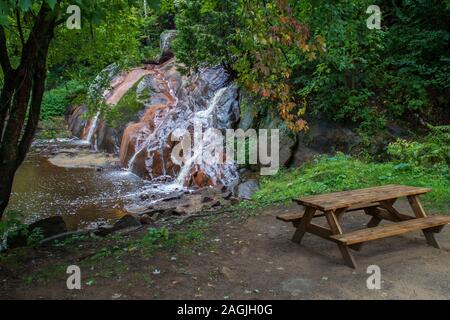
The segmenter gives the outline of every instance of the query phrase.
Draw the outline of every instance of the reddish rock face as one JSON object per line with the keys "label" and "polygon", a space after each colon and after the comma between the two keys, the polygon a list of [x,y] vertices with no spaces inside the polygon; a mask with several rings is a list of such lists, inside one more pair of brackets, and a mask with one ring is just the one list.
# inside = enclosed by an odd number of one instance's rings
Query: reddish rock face
{"label": "reddish rock face", "polygon": [[[207,129],[214,128],[222,130],[233,127],[238,120],[239,112],[237,101],[237,88],[233,86],[226,86],[229,77],[222,68],[205,69],[189,77],[182,77],[178,71],[174,59],[162,65],[149,68],[139,72],[135,69],[134,74],[144,75],[137,83],[137,93],[146,92],[145,97],[140,100],[146,108],[139,113],[139,118],[134,122],[130,123],[124,127],[119,144],[116,140],[118,135],[113,138],[108,138],[108,127],[101,121],[96,124],[94,120],[86,121],[80,134],[82,138],[92,134],[91,127],[95,124],[95,133],[92,139],[99,149],[105,149],[105,142],[120,145],[120,159],[122,166],[143,178],[160,181],[170,178],[186,186],[193,185],[200,187],[219,184],[232,185],[238,177],[235,164],[220,164],[208,165],[203,162],[188,161],[181,166],[172,161],[172,151],[179,142],[171,139],[172,134],[176,129],[186,130],[190,134],[193,148],[195,147],[193,140],[194,123],[200,121],[200,128],[204,134]],[[119,89],[125,93],[123,82],[127,79],[134,78],[128,74],[121,74],[112,81],[114,89],[108,92],[108,97],[114,97],[117,101],[119,96],[114,88]],[[73,113],[81,113],[85,111],[74,110]],[[187,155],[185,160],[189,160],[192,155]]]}

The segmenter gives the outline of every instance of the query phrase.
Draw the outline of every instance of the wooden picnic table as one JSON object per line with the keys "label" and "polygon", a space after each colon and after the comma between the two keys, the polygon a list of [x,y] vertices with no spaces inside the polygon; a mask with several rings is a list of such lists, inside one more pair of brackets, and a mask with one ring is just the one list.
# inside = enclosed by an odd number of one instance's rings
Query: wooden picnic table
{"label": "wooden picnic table", "polygon": [[[450,216],[427,215],[419,200],[419,196],[428,193],[432,189],[398,185],[388,185],[384,186],[303,197],[293,200],[306,208],[303,213],[285,214],[278,216],[277,219],[287,222],[292,222],[296,230],[292,240],[300,244],[305,234],[310,233],[336,243],[346,264],[352,268],[356,268],[356,262],[349,249],[360,250],[363,244],[368,241],[400,235],[411,231],[422,230],[428,244],[436,248],[441,248],[434,234],[439,233],[446,224],[450,223]],[[347,232],[342,229],[341,223],[345,214],[362,209],[371,218],[365,229]],[[400,197],[407,197],[414,216],[398,212],[393,205]],[[324,226],[313,223],[313,219],[324,216],[328,225]],[[379,226],[383,219],[394,223]]]}

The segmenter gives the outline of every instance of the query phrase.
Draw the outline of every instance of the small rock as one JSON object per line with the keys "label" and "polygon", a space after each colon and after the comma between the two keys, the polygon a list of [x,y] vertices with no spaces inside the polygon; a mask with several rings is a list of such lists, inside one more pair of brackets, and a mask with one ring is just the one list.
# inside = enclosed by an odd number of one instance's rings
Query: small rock
{"label": "small rock", "polygon": [[236,205],[240,203],[239,199],[235,197],[231,197],[230,200],[230,201],[232,205]]}
{"label": "small rock", "polygon": [[232,280],[235,276],[233,271],[229,268],[224,266],[223,268],[222,266],[221,272],[228,280]]}
{"label": "small rock", "polygon": [[223,199],[228,200],[232,197],[232,192],[228,191],[222,194]]}
{"label": "small rock", "polygon": [[105,237],[114,232],[114,226],[110,225],[104,225],[100,226],[93,232],[96,236]]}
{"label": "small rock", "polygon": [[125,216],[115,223],[113,227],[114,231],[125,229],[132,227],[137,227],[141,226],[141,224],[139,220],[135,217],[131,215],[125,215]]}
{"label": "small rock", "polygon": [[113,299],[120,299],[122,296],[122,294],[117,293],[113,295],[112,298]]}
{"label": "small rock", "polygon": [[242,199],[249,200],[251,199],[253,194],[257,191],[259,190],[259,181],[254,179],[252,179],[243,183],[238,186],[238,197]]}
{"label": "small rock", "polygon": [[144,225],[152,225],[154,224],[154,220],[149,216],[148,215],[144,215],[139,218],[140,223]]}
{"label": "small rock", "polygon": [[213,199],[209,197],[206,196],[202,198],[201,202],[204,203],[208,203],[213,201]]}

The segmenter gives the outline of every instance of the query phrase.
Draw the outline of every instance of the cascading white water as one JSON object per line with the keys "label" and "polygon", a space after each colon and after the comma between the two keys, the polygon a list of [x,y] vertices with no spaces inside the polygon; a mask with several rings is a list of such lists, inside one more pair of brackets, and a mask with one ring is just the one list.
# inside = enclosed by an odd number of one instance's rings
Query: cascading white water
{"label": "cascading white water", "polygon": [[91,120],[91,124],[87,135],[85,141],[89,142],[89,143],[93,144],[94,141],[92,141],[99,121],[100,116],[100,112],[97,112],[93,119]]}
{"label": "cascading white water", "polygon": [[[192,123],[193,124],[199,123],[207,127],[210,127],[212,122],[212,117],[213,113],[216,109],[220,100],[228,88],[229,87],[224,87],[217,91],[214,96],[209,103],[208,108],[205,110],[200,111],[195,114],[193,118]],[[201,154],[203,150],[194,150],[194,154],[186,161],[182,167],[178,176],[176,179],[176,183],[183,186],[192,166],[198,158],[200,154]]]}
{"label": "cascading white water", "polygon": [[[228,74],[220,67],[204,69],[188,77],[182,77],[176,70],[176,64],[173,62],[159,69],[155,68],[154,76],[141,85],[153,93],[147,100],[146,107],[142,112],[138,121],[129,124],[123,133],[120,152],[121,162],[128,170],[157,184],[163,183],[168,186],[181,187],[194,185],[201,186],[222,184],[228,186],[234,185],[239,177],[236,163],[225,161],[223,136],[215,134],[219,131],[232,128],[239,116],[239,110],[237,86],[228,83]],[[182,163],[172,157],[179,140],[174,140],[174,132],[181,140],[187,132],[195,142],[193,146],[195,153],[183,149],[184,158]]]}

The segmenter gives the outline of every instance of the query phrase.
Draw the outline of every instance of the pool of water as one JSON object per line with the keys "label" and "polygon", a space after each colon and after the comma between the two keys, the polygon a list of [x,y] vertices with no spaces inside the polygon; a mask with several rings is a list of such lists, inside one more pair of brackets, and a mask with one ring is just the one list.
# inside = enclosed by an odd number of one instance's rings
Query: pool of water
{"label": "pool of water", "polygon": [[119,218],[126,214],[125,206],[136,200],[139,195],[143,190],[147,190],[149,182],[145,181],[131,173],[120,169],[105,169],[99,172],[95,169],[73,168],[63,168],[52,165],[46,158],[31,154],[18,171],[15,177],[10,203],[8,209],[21,212],[24,222],[30,223],[43,218],[58,215],[63,217],[69,230],[75,230],[81,228],[85,228],[94,223],[111,221]]}

